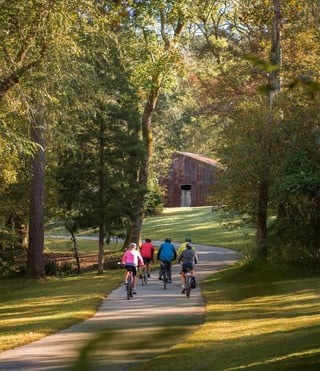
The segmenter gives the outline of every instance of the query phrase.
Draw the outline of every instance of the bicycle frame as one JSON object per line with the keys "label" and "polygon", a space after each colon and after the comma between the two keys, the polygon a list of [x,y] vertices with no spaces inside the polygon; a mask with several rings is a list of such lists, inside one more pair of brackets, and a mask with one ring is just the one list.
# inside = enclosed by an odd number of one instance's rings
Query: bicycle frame
{"label": "bicycle frame", "polygon": [[140,275],[142,286],[146,285],[147,283],[147,273],[146,266],[144,266],[140,268]]}
{"label": "bicycle frame", "polygon": [[133,275],[132,268],[126,268],[127,272],[128,272],[127,279],[126,292],[128,301],[129,300],[133,297]]}
{"label": "bicycle frame", "polygon": [[167,284],[169,277],[169,271],[170,263],[166,262],[161,262],[161,273],[163,281],[164,289],[165,290],[166,290]]}

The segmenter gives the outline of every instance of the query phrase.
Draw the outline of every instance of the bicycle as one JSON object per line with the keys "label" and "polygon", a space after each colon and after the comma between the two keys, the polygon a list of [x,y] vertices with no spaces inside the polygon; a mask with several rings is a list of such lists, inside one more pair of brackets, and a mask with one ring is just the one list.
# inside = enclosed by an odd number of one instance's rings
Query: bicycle
{"label": "bicycle", "polygon": [[[125,267],[125,268],[128,273],[126,276],[126,283],[125,281],[126,289],[126,295],[128,300],[133,297],[133,279],[134,281],[133,274],[133,270],[132,272],[133,267]],[[119,266],[123,264],[120,262],[117,263]]]}
{"label": "bicycle", "polygon": [[190,295],[192,287],[191,283],[192,277],[192,272],[191,274],[192,268],[188,268],[185,270],[187,270],[185,274],[185,292],[187,297],[190,298]]}
{"label": "bicycle", "polygon": [[131,267],[127,267],[126,269],[128,273],[127,277],[126,290],[127,299],[130,300],[133,296],[133,272]]}
{"label": "bicycle", "polygon": [[141,266],[140,273],[140,278],[141,280],[142,286],[147,285],[147,271],[145,266],[143,266],[142,268]]}
{"label": "bicycle", "polygon": [[161,276],[163,281],[164,289],[165,291],[166,289],[166,287],[169,280],[169,274],[170,264],[169,262],[165,262],[161,261]]}

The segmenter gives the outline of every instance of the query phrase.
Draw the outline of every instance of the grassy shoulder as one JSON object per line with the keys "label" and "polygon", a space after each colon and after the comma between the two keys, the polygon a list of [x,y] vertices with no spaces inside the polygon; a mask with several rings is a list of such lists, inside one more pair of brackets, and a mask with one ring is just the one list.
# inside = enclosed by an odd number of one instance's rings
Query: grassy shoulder
{"label": "grassy shoulder", "polygon": [[320,361],[320,317],[319,306],[320,284],[318,277],[303,277],[295,271],[279,266],[269,264],[244,271],[240,266],[229,267],[205,280],[201,287],[207,303],[207,310],[204,324],[191,336],[187,338],[184,342],[173,347],[167,352],[135,369],[139,371],[150,370],[176,370],[180,369],[197,370],[238,370],[242,369],[259,370],[299,370],[303,369],[314,370],[319,369]]}
{"label": "grassy shoulder", "polygon": [[93,316],[104,297],[120,284],[123,278],[123,270],[114,270],[98,276],[95,272],[86,273],[75,276],[53,277],[42,280],[8,279],[1,280],[0,291],[1,302],[0,307],[0,352],[9,349],[31,342],[85,320]]}

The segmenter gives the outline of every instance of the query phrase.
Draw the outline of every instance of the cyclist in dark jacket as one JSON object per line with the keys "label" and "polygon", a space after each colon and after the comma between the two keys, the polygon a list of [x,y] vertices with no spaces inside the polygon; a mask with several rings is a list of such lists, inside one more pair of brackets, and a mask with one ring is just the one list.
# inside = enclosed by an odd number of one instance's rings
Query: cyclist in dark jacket
{"label": "cyclist in dark jacket", "polygon": [[[160,260],[161,263],[165,263],[169,265],[168,272],[168,283],[172,283],[172,274],[171,267],[172,261],[176,259],[177,258],[177,254],[176,250],[174,246],[171,242],[171,238],[166,238],[164,243],[161,244],[157,254],[157,260]],[[161,270],[161,265],[160,263],[159,280],[163,279],[162,278],[161,274],[162,268]]]}

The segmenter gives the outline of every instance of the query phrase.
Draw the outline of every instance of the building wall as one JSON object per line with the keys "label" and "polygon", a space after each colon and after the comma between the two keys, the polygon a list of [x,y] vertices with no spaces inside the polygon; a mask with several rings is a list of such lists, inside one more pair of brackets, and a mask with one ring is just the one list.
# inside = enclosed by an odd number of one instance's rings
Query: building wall
{"label": "building wall", "polygon": [[216,165],[208,162],[203,162],[200,155],[198,160],[182,153],[176,153],[173,158],[168,177],[162,184],[166,187],[165,207],[193,206],[203,206],[207,205],[207,198],[212,192],[216,176]]}

